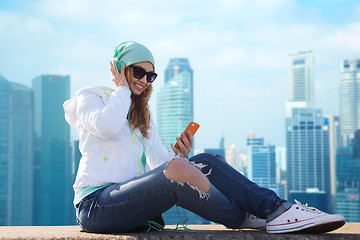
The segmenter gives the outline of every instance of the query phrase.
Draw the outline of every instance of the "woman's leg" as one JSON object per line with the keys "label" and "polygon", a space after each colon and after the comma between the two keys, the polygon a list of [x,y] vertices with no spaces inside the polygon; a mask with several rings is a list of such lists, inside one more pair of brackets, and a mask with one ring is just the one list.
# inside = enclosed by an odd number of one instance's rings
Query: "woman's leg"
{"label": "woman's leg", "polygon": [[266,230],[270,233],[303,232],[310,233],[321,233],[331,231],[345,225],[345,220],[342,215],[334,214],[328,214],[302,204],[298,202],[294,205],[284,200],[282,200],[271,190],[260,187],[243,176],[224,161],[221,157],[209,154],[200,154],[188,160],[201,169],[204,174],[208,175],[210,182],[226,196],[236,202],[241,209],[262,218],[266,218],[267,222]]}
{"label": "woman's leg", "polygon": [[[149,220],[164,212],[176,204],[197,214],[208,220],[223,224],[228,227],[235,228],[239,227],[245,216],[245,212],[241,211],[237,204],[233,200],[228,198],[207,181],[206,177],[192,165],[183,159],[176,159],[176,158],[167,163],[149,172],[126,183],[120,184],[114,184],[98,191],[94,193],[82,201],[78,206],[77,213],[79,222],[86,231],[93,232],[123,232],[130,231],[139,227]],[[193,173],[184,178],[180,175],[176,176],[173,173],[177,166],[181,168],[182,172],[188,174],[188,170]],[[199,179],[192,181],[193,177],[199,177]],[[185,166],[179,166],[183,164],[187,165]]]}
{"label": "woman's leg", "polygon": [[259,187],[258,185],[245,177],[239,172],[233,168],[222,158],[219,156],[205,153],[194,156],[188,160],[199,168],[202,172],[208,176],[208,178],[213,185],[227,197],[234,200],[239,207],[239,208],[256,216],[265,219],[267,218],[271,220],[279,215],[289,209],[293,205],[288,202],[279,198],[276,193],[269,189]]}

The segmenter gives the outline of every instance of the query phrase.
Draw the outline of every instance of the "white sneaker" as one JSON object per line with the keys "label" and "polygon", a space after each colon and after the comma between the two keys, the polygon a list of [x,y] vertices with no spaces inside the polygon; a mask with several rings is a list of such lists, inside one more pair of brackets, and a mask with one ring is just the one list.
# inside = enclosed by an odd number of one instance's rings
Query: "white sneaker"
{"label": "white sneaker", "polygon": [[266,221],[265,219],[261,219],[249,213],[247,213],[244,222],[241,224],[240,229],[249,229],[266,230],[266,225],[267,227]]}
{"label": "white sneaker", "polygon": [[322,233],[331,231],[341,227],[345,224],[345,220],[343,216],[338,214],[329,214],[321,211],[315,208],[308,207],[307,204],[303,205],[295,199],[296,204],[295,204],[289,209],[285,212],[271,221],[267,223],[266,229],[268,233],[284,233],[291,232],[314,233]]}

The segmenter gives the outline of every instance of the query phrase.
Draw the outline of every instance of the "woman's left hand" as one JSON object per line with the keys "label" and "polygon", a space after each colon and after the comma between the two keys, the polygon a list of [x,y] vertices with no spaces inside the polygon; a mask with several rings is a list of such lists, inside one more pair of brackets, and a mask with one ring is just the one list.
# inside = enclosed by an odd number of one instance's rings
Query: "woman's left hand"
{"label": "woman's left hand", "polygon": [[189,131],[185,133],[187,134],[182,133],[180,137],[181,138],[176,138],[179,149],[175,148],[173,144],[171,144],[171,147],[176,155],[182,158],[186,158],[190,152],[192,148],[193,144],[193,138],[192,134]]}

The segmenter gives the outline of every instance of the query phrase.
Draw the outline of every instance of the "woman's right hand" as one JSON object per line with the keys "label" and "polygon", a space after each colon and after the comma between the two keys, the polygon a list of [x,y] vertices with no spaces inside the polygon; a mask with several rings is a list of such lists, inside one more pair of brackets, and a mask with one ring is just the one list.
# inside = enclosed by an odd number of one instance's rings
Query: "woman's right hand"
{"label": "woman's right hand", "polygon": [[130,88],[129,87],[127,80],[124,73],[125,73],[125,64],[122,65],[121,72],[119,73],[116,63],[116,60],[113,60],[113,62],[110,61],[110,65],[111,69],[112,80],[114,83],[116,87],[123,86]]}

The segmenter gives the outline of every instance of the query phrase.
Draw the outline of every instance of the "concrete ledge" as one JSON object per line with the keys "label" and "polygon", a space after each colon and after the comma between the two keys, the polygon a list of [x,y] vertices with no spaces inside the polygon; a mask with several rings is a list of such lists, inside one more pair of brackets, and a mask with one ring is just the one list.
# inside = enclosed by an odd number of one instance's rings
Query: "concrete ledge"
{"label": "concrete ledge", "polygon": [[[44,239],[48,240],[53,239],[110,239],[135,240],[143,240],[147,239],[151,240],[174,239],[174,240],[181,239],[199,239],[244,239],[261,240],[265,239],[270,240],[287,240],[292,239],[301,240],[310,239],[308,240],[329,239],[342,239],[347,240],[360,239],[360,223],[347,223],[341,228],[330,233],[322,234],[268,234],[264,231],[244,230],[236,230],[228,229],[221,225],[189,225],[188,227],[197,232],[172,232],[164,231],[160,232],[140,233],[112,234],[93,234],[82,232],[79,226],[8,226],[0,227],[0,239]],[[174,225],[168,225],[165,229],[175,229]]]}

